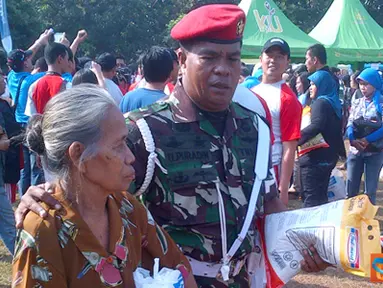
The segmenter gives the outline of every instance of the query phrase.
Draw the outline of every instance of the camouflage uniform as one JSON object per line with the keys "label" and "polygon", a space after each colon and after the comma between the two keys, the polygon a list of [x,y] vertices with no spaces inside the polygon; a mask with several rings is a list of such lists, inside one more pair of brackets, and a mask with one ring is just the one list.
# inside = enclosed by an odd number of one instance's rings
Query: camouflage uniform
{"label": "camouflage uniform", "polygon": [[[157,166],[152,182],[144,196],[144,201],[158,224],[162,225],[175,241],[183,249],[184,254],[200,261],[211,262],[218,262],[222,259],[221,234],[217,192],[215,182],[218,181],[225,205],[227,228],[227,246],[231,247],[242,227],[246,214],[254,180],[254,167],[258,137],[255,114],[239,105],[232,102],[228,110],[223,137],[221,137],[213,125],[195,105],[185,93],[182,84],[178,83],[172,95],[166,100],[126,114],[126,121],[130,131],[128,142],[135,156],[136,182],[131,192],[135,191],[142,183],[145,173],[148,153],[145,148],[141,135],[134,121],[144,117],[148,124],[155,140],[156,152],[163,169]],[[199,287],[248,287],[247,272],[243,268],[241,273],[229,282],[236,282],[229,285],[214,279],[196,277]],[[242,259],[253,250],[255,229],[251,227],[246,238],[233,258]],[[276,188],[272,180],[273,185],[262,185],[257,207],[262,212],[264,202],[277,196]]]}

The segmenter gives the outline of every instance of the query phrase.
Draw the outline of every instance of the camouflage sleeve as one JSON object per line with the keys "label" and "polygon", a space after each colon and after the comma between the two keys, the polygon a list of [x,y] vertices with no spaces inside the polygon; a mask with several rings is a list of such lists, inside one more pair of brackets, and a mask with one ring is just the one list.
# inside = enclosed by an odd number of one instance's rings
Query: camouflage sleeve
{"label": "camouflage sleeve", "polygon": [[146,150],[145,145],[140,132],[137,126],[133,121],[127,120],[128,121],[127,125],[128,129],[128,133],[127,144],[130,149],[135,157],[135,161],[133,165],[136,175],[135,180],[128,189],[130,193],[134,194],[138,190],[142,184],[145,177],[148,155],[150,154]]}
{"label": "camouflage sleeve", "polygon": [[271,167],[269,170],[269,172],[267,178],[264,182],[262,186],[263,192],[265,196],[264,199],[265,202],[270,201],[277,197],[278,197],[278,191],[276,183],[273,172],[273,168]]}
{"label": "camouflage sleeve", "polygon": [[[261,189],[263,189],[264,190],[260,192],[264,195],[264,200],[265,202],[270,201],[279,196],[276,180],[275,181],[274,169],[272,165],[272,143],[270,143],[269,156],[269,162],[268,167],[269,165],[269,171],[267,177],[264,182]],[[268,123],[267,119],[264,118],[264,117],[260,117],[267,123]],[[271,126],[270,124],[269,127],[270,131],[272,131]],[[270,139],[273,139],[272,135]]]}

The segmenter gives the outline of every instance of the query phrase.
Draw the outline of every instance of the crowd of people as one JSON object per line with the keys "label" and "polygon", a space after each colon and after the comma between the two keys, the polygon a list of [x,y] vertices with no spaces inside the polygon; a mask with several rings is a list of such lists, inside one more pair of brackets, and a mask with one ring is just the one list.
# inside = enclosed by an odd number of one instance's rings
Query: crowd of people
{"label": "crowd of people", "polygon": [[[321,43],[307,48],[306,63],[292,69],[288,42],[280,38],[268,39],[262,50],[259,66],[251,70],[241,60],[241,42],[246,16],[236,5],[204,5],[188,14],[171,30],[171,36],[180,43],[175,49],[155,46],[139,57],[136,67],[128,66],[123,56],[105,52],[94,59],[76,56],[78,48],[87,38],[86,30],[80,30],[72,44],[64,37],[56,43],[52,30],[46,30],[28,50],[12,50],[8,56],[9,71],[3,71],[0,81],[0,166],[0,235],[13,257],[13,287],[91,287],[103,284],[109,287],[134,287],[133,273],[137,267],[152,268],[154,258],[160,258],[161,266],[180,270],[187,287],[263,287],[264,281],[247,263],[263,257],[256,226],[252,224],[257,211],[268,214],[284,211],[289,203],[289,192],[293,189],[300,193],[304,208],[328,203],[327,193],[330,176],[339,159],[347,159],[347,197],[359,195],[362,174],[365,181],[364,191],[375,205],[380,170],[383,164],[382,79],[378,71],[369,68],[351,75],[343,75],[328,66],[325,47]],[[306,247],[300,267],[306,272],[318,272],[328,267],[313,247]],[[22,199],[14,217],[11,204],[17,190]],[[344,142],[347,137],[350,142],[350,152],[347,157]],[[44,47],[44,57],[35,60],[34,55]],[[261,150],[271,146],[269,155]]]}

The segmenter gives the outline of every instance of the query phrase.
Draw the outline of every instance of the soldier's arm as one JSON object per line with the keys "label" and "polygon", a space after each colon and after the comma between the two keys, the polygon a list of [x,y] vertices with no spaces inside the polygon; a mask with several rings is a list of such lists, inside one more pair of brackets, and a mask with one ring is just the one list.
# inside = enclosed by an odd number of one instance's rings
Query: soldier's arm
{"label": "soldier's arm", "polygon": [[268,178],[264,182],[263,189],[264,196],[265,194],[263,206],[264,206],[264,213],[266,214],[270,214],[280,212],[287,210],[287,208],[286,207],[278,196],[278,191],[275,180],[271,172],[272,167],[268,170],[270,171]]}
{"label": "soldier's arm", "polygon": [[131,150],[136,159],[133,165],[136,175],[135,180],[128,189],[131,194],[134,194],[141,186],[144,180],[145,176],[148,158],[149,154],[146,150],[145,145],[140,132],[136,124],[131,120],[127,125],[129,131],[127,141],[128,146]]}

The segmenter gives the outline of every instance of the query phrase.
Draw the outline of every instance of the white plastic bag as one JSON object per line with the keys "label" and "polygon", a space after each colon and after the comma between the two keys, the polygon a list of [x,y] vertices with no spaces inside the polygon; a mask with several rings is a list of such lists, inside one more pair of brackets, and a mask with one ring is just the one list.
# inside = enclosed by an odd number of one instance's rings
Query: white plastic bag
{"label": "white plastic bag", "polygon": [[329,182],[328,191],[328,201],[331,202],[343,199],[347,198],[346,197],[346,188],[345,183],[342,172],[340,171],[336,168],[334,168],[331,175]]}
{"label": "white plastic bag", "polygon": [[159,259],[156,257],[153,272],[153,276],[152,278],[149,271],[141,268],[137,268],[137,269],[133,274],[133,276],[136,288],[184,288],[184,281],[181,272],[178,270],[174,270],[167,268],[163,268],[158,272],[159,263]]}

